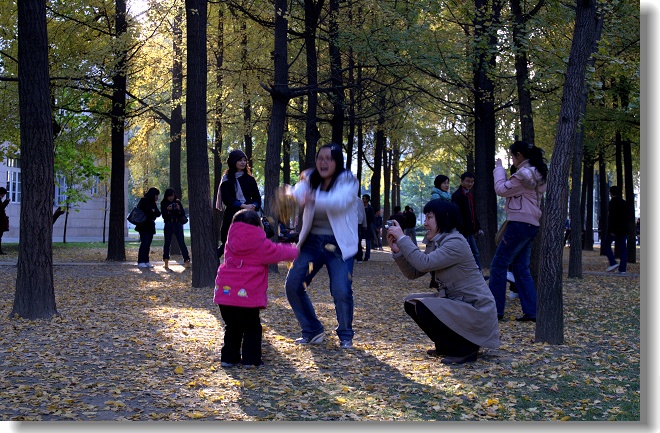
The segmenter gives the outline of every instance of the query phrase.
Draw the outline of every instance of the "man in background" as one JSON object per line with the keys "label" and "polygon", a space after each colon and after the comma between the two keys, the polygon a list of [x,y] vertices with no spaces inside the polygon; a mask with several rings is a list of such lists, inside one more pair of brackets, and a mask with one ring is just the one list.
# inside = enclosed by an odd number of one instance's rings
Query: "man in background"
{"label": "man in background", "polygon": [[474,185],[474,175],[470,172],[465,172],[460,176],[461,182],[459,187],[452,195],[452,200],[459,208],[461,219],[461,223],[459,227],[459,232],[466,238],[471,249],[476,263],[479,269],[482,269],[479,259],[479,253],[474,236],[483,234],[478,220],[476,216],[476,207],[474,197],[471,191]]}

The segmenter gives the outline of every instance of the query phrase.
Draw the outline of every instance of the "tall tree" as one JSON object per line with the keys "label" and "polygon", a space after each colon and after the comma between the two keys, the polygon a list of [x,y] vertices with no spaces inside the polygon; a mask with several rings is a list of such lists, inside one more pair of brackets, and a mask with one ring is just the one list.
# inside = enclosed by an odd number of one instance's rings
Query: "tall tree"
{"label": "tall tree", "polygon": [[288,46],[287,41],[288,21],[287,0],[276,0],[274,12],[274,47],[273,51],[274,73],[273,85],[269,90],[272,100],[272,109],[268,133],[268,138],[266,151],[265,176],[265,204],[264,209],[267,214],[271,213],[271,207],[274,202],[276,188],[279,184],[279,178],[281,155],[281,148],[283,137],[287,106],[292,96],[288,83],[289,68],[288,63]]}
{"label": "tall tree", "polygon": [[186,0],[187,44],[188,62],[186,110],[186,131],[188,182],[188,190],[194,192],[190,197],[190,215],[192,262],[192,286],[197,288],[214,286],[217,269],[216,248],[214,244],[213,218],[211,204],[207,135],[207,108],[206,104],[207,92],[207,48],[206,43],[207,27],[207,0]]}
{"label": "tall tree", "polygon": [[126,105],[126,94],[127,86],[126,82],[127,52],[125,41],[127,31],[126,10],[126,0],[115,0],[115,51],[116,65],[112,82],[111,135],[111,150],[112,156],[111,165],[109,237],[107,255],[106,259],[110,261],[126,261],[125,240],[126,215],[124,190],[125,186],[125,165],[124,140]]}
{"label": "tall tree", "polygon": [[[502,0],[474,0],[475,7],[474,32],[475,57],[473,67],[474,128],[475,196],[480,204],[475,211],[485,233],[497,233],[497,205],[494,190],[494,180],[492,174],[494,167],[496,143],[495,93],[495,87],[491,74],[497,63],[497,30],[501,14]],[[490,236],[476,237],[482,263],[490,263],[495,251],[494,238]]]}
{"label": "tall tree", "polygon": [[535,338],[536,343],[563,344],[564,336],[562,284],[563,270],[563,236],[564,220],[567,214],[567,189],[572,149],[575,145],[581,113],[581,105],[585,84],[586,68],[597,37],[597,28],[600,21],[597,12],[597,0],[576,0],[576,17],[570,55],[566,72],[562,95],[562,99],[552,160],[549,166],[547,198],[543,216],[543,224],[545,228],[542,235],[541,273],[545,277],[539,282],[537,303],[538,307]]}
{"label": "tall tree", "polygon": [[46,0],[19,0],[18,5],[18,76],[22,177],[22,203],[20,217],[20,237],[16,289],[11,315],[27,319],[49,319],[58,314],[55,301],[52,253],[52,212],[54,176],[53,133],[50,100],[48,56],[48,41],[46,21]]}

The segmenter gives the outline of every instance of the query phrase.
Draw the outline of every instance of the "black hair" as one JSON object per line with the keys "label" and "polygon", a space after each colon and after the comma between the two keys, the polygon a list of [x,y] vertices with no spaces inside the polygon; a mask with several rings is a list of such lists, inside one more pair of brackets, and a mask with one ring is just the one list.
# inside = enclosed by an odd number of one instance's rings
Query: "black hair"
{"label": "black hair", "polygon": [[144,198],[148,198],[152,201],[154,200],[156,196],[160,195],[160,192],[158,188],[152,187],[144,194]]}
{"label": "black hair", "polygon": [[452,202],[447,202],[441,199],[435,199],[426,203],[423,210],[424,215],[430,212],[434,214],[439,233],[448,233],[459,226],[460,218],[460,212],[458,206]]}
{"label": "black hair", "polygon": [[[336,180],[341,173],[345,171],[342,148],[339,144],[333,143],[329,143],[322,146],[318,149],[316,156],[317,158],[321,150],[325,148],[329,148],[331,152],[331,156],[336,164],[336,169],[329,185],[328,190],[332,188]],[[322,179],[315,166],[312,170],[310,177],[310,185],[312,189],[317,189],[322,182]]]}
{"label": "black hair", "polygon": [[468,171],[465,171],[460,177],[460,178],[462,181],[466,179],[464,178],[470,178],[474,179],[475,177],[473,173]]}
{"label": "black hair", "polygon": [[161,206],[166,207],[164,206],[168,206],[171,202],[169,202],[168,197],[172,196],[174,197],[172,201],[173,202],[175,202],[178,198],[174,189],[172,188],[167,188],[164,193],[163,198],[161,201]]}
{"label": "black hair", "polygon": [[548,169],[543,150],[535,146],[534,144],[523,141],[515,141],[509,148],[510,154],[520,153],[523,157],[529,161],[530,165],[534,166],[541,175],[542,179],[545,181],[548,173]]}
{"label": "black hair", "polygon": [[3,187],[0,187],[0,195],[4,195],[7,194],[7,189]]}
{"label": "black hair", "polygon": [[610,187],[609,191],[611,195],[615,196],[619,196],[623,193],[622,192],[621,188],[617,185],[614,185]]}
{"label": "black hair", "polygon": [[255,226],[260,227],[262,223],[261,218],[258,212],[251,210],[246,209],[242,209],[235,214],[232,219],[232,223],[235,222],[241,222]]}
{"label": "black hair", "polygon": [[167,188],[164,193],[164,197],[165,199],[171,196],[174,196],[174,200],[176,200],[178,198],[174,189],[172,188]]}
{"label": "black hair", "polygon": [[368,194],[364,194],[363,193],[362,198],[367,200],[369,203],[370,199],[370,195]]}
{"label": "black hair", "polygon": [[393,213],[399,213],[397,212],[401,211],[401,207],[397,205],[398,206],[394,206],[393,209]]}
{"label": "black hair", "polygon": [[443,175],[437,175],[434,181],[434,187],[438,189],[440,189],[441,185],[446,181],[450,179],[447,176]]}
{"label": "black hair", "polygon": [[[247,155],[239,149],[231,151],[227,159],[227,168],[223,174],[223,175],[227,175],[228,181],[235,185],[237,181],[235,174],[237,173],[236,165],[236,161],[237,162],[244,157],[247,159]],[[253,176],[250,168],[249,159],[244,170],[244,173]]]}

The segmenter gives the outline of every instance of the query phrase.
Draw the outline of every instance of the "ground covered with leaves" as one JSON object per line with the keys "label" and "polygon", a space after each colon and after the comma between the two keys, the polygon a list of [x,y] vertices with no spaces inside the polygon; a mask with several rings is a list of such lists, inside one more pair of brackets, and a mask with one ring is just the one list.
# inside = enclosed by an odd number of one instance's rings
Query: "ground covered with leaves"
{"label": "ground covered with leaves", "polygon": [[[535,344],[533,323],[513,320],[521,314],[518,299],[508,300],[504,322],[500,322],[501,346],[498,350],[482,349],[477,363],[450,367],[425,354],[432,344],[403,311],[404,295],[426,289],[428,277],[411,282],[402,277],[388,252],[373,251],[371,261],[356,264],[353,285],[355,300],[354,349],[340,351],[334,329],[336,321],[325,269],[319,273],[308,290],[329,337],[325,346],[301,347],[293,343],[300,330],[284,294],[285,264],[270,276],[269,308],[262,312],[264,366],[255,370],[242,367],[223,369],[218,362],[224,327],[218,307],[212,303],[213,289],[192,289],[190,272],[177,263],[168,271],[157,263],[153,270],[135,267],[136,245],[128,245],[126,263],[105,262],[104,244],[72,248],[61,244],[54,247],[54,269],[58,317],[48,321],[28,321],[10,317],[15,289],[17,252],[9,246],[0,266],[0,420],[237,420],[312,421],[335,420],[383,421],[581,420],[592,421],[640,420],[640,264],[629,265],[627,277],[603,273],[607,260],[596,252],[584,252],[584,279],[564,279],[565,345]],[[152,247],[152,259],[160,256],[161,249]]]}

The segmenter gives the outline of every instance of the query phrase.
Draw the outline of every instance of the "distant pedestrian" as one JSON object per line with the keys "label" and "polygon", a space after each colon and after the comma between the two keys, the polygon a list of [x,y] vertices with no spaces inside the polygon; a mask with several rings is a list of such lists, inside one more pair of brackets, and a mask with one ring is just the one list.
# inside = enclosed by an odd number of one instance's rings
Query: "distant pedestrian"
{"label": "distant pedestrian", "polygon": [[[627,260],[627,254],[628,220],[626,202],[621,196],[622,192],[620,186],[614,185],[610,187],[610,200],[608,208],[608,218],[607,233],[601,245],[605,248],[605,252],[609,262],[609,265],[606,270],[608,272],[617,270],[616,272],[622,274],[626,274]],[[615,247],[619,255],[619,263],[616,262],[614,254],[611,247],[612,242],[615,242]]]}
{"label": "distant pedestrian", "polygon": [[163,254],[164,268],[169,269],[170,249],[173,235],[175,237],[184,260],[184,267],[190,267],[190,258],[188,250],[185,244],[183,225],[187,222],[187,217],[183,206],[172,187],[165,190],[163,201],[161,201],[161,212],[164,223],[164,241]]}
{"label": "distant pedestrian", "polygon": [[401,228],[405,231],[406,223],[406,219],[404,214],[401,209],[401,207],[397,205],[393,207],[393,212],[387,220],[396,220]]}
{"label": "distant pedestrian", "polygon": [[383,251],[382,238],[383,216],[383,210],[381,207],[376,213],[374,221],[374,225],[376,232],[376,241],[373,247],[375,249],[377,248],[378,250]]}
{"label": "distant pedestrian", "polygon": [[260,216],[256,211],[242,210],[234,215],[228,235],[224,262],[218,267],[214,293],[214,303],[218,304],[225,325],[224,344],[221,350],[221,366],[227,368],[232,367],[240,363],[246,366],[263,366],[261,345],[262,341],[262,327],[260,321],[260,310],[267,308],[268,265],[284,261],[292,261],[299,255],[296,246],[288,243],[274,243],[266,237]]}
{"label": "distant pedestrian", "polygon": [[155,223],[156,218],[161,215],[158,205],[158,199],[161,192],[156,188],[152,186],[139,201],[138,206],[146,215],[146,221],[140,223],[135,226],[135,230],[140,234],[140,244],[138,252],[138,267],[145,268],[154,268],[150,262],[149,257],[151,244],[153,240],[153,237],[156,232]]}
{"label": "distant pedestrian", "polygon": [[450,187],[449,178],[444,175],[437,175],[434,181],[434,186],[431,193],[431,199],[441,199],[447,202],[452,202],[452,196],[449,191]]}
{"label": "distant pedestrian", "polygon": [[9,219],[6,213],[6,208],[10,202],[10,200],[7,196],[7,191],[5,187],[0,187],[0,255],[6,255],[6,253],[2,251],[1,244],[1,240],[4,232],[9,231]]}
{"label": "distant pedestrian", "polygon": [[404,233],[411,238],[415,245],[417,245],[416,232],[417,221],[416,220],[416,216],[412,207],[407,205],[405,208],[404,214],[406,222]]}
{"label": "distant pedestrian", "polygon": [[[373,208],[370,203],[370,194],[362,194],[362,201],[365,212],[366,226],[362,237],[365,241],[364,261],[368,261],[370,257],[372,246],[375,239],[375,226],[374,228],[375,213]],[[361,247],[361,240],[360,245]]]}
{"label": "distant pedestrian", "polygon": [[467,240],[472,252],[476,263],[480,270],[482,269],[479,258],[480,254],[476,243],[475,236],[483,234],[479,221],[476,215],[476,205],[472,190],[475,180],[475,176],[470,172],[465,172],[460,176],[461,182],[459,187],[452,195],[452,200],[459,208],[461,219],[461,223],[459,227],[459,231]]}

